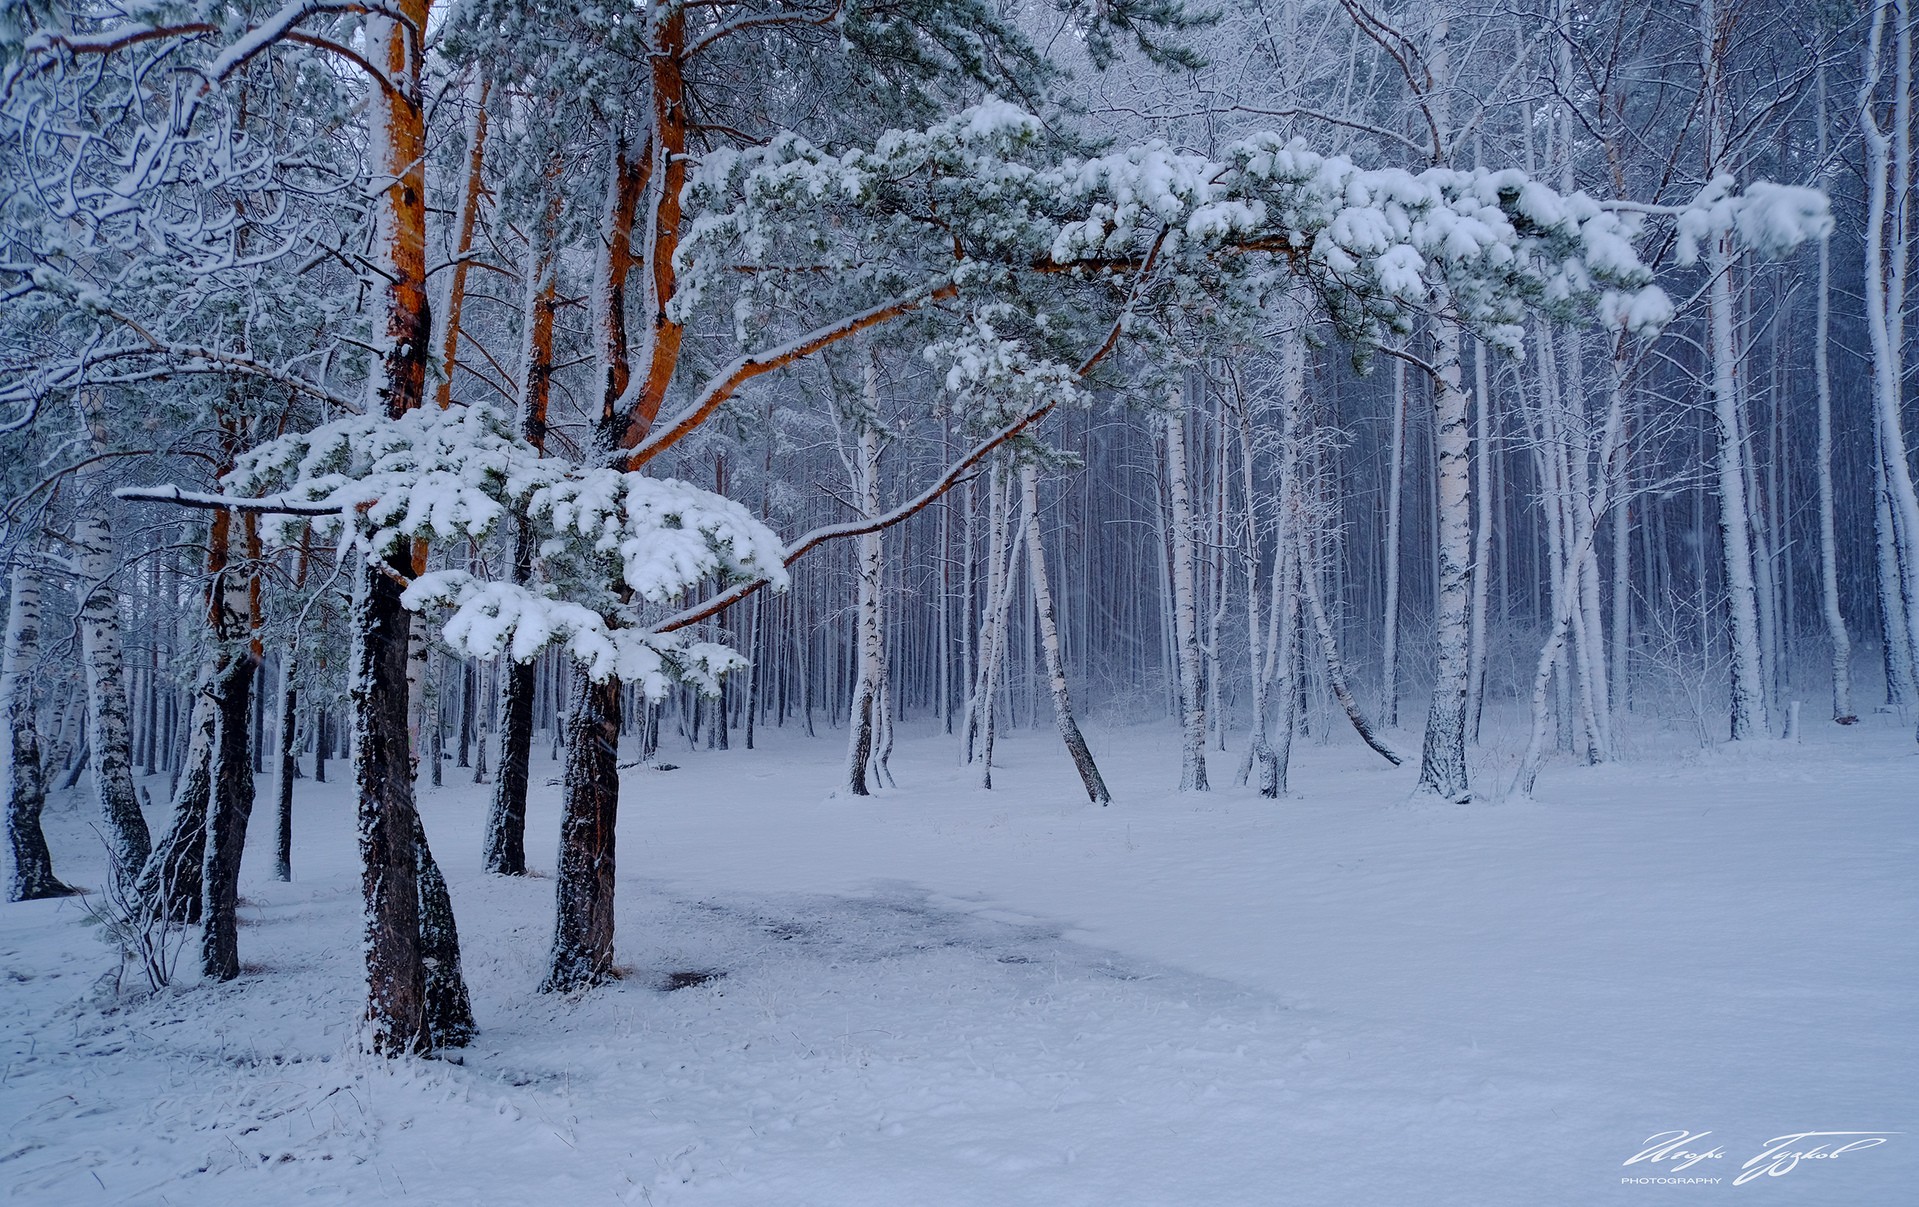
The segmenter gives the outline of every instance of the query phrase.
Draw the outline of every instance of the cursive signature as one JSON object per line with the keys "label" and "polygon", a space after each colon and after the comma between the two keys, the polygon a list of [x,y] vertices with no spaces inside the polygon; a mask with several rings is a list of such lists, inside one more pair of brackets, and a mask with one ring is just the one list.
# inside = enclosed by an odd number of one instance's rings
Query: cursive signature
{"label": "cursive signature", "polygon": [[[1882,1131],[1806,1131],[1781,1135],[1766,1141],[1764,1149],[1741,1165],[1741,1172],[1732,1179],[1734,1185],[1741,1185],[1763,1176],[1779,1177],[1795,1169],[1801,1161],[1828,1160],[1881,1145],[1898,1132]],[[1707,1146],[1702,1142],[1713,1133],[1675,1129],[1647,1136],[1644,1148],[1621,1164],[1629,1166],[1643,1162],[1656,1165],[1672,1162],[1665,1167],[1670,1173],[1687,1169],[1701,1162],[1726,1159],[1724,1146]]]}
{"label": "cursive signature", "polygon": [[1723,1148],[1695,1151],[1681,1146],[1696,1143],[1711,1132],[1692,1133],[1684,1130],[1674,1130],[1647,1137],[1648,1147],[1622,1163],[1627,1166],[1642,1162],[1657,1163],[1670,1160],[1679,1162],[1670,1167],[1675,1171],[1686,1169],[1703,1160],[1725,1158]]}
{"label": "cursive signature", "polygon": [[[1742,1165],[1742,1172],[1732,1180],[1734,1185],[1741,1185],[1762,1175],[1777,1177],[1789,1172],[1803,1160],[1822,1160],[1836,1158],[1844,1154],[1884,1144],[1890,1136],[1899,1133],[1855,1131],[1809,1131],[1775,1137],[1767,1142],[1766,1149]],[[1848,1141],[1829,1139],[1820,1140],[1809,1147],[1797,1147],[1817,1137],[1857,1137]]]}

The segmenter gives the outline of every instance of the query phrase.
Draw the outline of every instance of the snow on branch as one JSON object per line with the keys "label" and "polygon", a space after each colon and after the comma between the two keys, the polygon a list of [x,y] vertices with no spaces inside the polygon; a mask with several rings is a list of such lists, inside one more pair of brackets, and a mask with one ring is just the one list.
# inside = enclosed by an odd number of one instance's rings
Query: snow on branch
{"label": "snow on branch", "polygon": [[[454,649],[479,656],[505,655],[524,660],[557,643],[597,679],[616,674],[658,695],[672,681],[713,689],[718,676],[745,663],[722,646],[663,636],[644,624],[639,604],[669,605],[702,582],[747,580],[784,586],[786,577],[779,539],[740,504],[688,483],[546,457],[516,434],[507,418],[485,406],[415,409],[394,420],[357,414],[269,442],[241,456],[218,495],[193,495],[170,488],[125,491],[125,497],[304,518],[322,530],[345,533],[342,548],[381,558],[411,540],[485,539],[505,516],[516,515],[534,528],[546,581],[535,586],[488,582],[463,571],[442,571],[417,577],[403,596],[408,608],[446,607],[442,638]],[[297,520],[284,519],[262,534],[276,543],[291,543]]]}
{"label": "snow on branch", "polygon": [[[1036,117],[991,99],[922,131],[891,131],[869,147],[833,153],[789,135],[757,149],[712,155],[688,183],[688,199],[700,214],[677,254],[690,287],[681,306],[727,275],[838,268],[850,276],[945,259],[960,290],[997,272],[1066,271],[1091,277],[1140,273],[1155,248],[1167,272],[1208,284],[1227,272],[1268,272],[1277,288],[1303,281],[1348,337],[1369,345],[1407,328],[1414,312],[1441,304],[1486,341],[1517,353],[1524,315],[1535,307],[1654,335],[1670,319],[1673,308],[1634,246],[1649,218],[1678,219],[1682,242],[1725,229],[1762,254],[1776,254],[1831,229],[1824,198],[1815,191],[1760,182],[1735,195],[1728,180],[1687,207],[1671,210],[1603,202],[1582,193],[1562,194],[1516,170],[1366,169],[1277,134],[1256,133],[1231,144],[1215,159],[1152,141],[1091,158],[1047,161]],[[1209,297],[1265,298],[1273,290],[1210,290]],[[1264,267],[1245,267],[1254,252]]]}

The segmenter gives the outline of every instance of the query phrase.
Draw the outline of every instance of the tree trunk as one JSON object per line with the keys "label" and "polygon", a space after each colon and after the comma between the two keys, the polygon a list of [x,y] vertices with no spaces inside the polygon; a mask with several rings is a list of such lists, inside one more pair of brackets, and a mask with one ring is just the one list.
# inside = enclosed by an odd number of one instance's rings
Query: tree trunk
{"label": "tree trunk", "polygon": [[[370,1047],[382,1055],[425,1053],[436,1044],[458,1042],[458,1035],[436,1036],[429,1025],[419,883],[424,839],[414,804],[409,736],[408,651],[411,625],[400,600],[399,578],[412,571],[410,550],[403,548],[386,555],[367,554],[355,572],[352,630],[355,645],[350,685],[356,731],[353,746],[366,918],[365,936]],[[396,418],[422,403],[431,330],[425,278],[425,136],[421,34],[427,29],[430,0],[400,0],[399,16],[370,13],[363,24],[368,57],[394,86],[373,91],[369,161],[376,180],[389,181],[374,200],[376,260],[387,282],[379,364],[372,378],[368,412]]]}
{"label": "tree trunk", "polygon": [[[257,584],[250,574],[243,578],[232,556],[232,513],[216,513],[210,546],[221,562],[209,587],[209,625],[216,647],[216,672],[208,686],[213,705],[213,733],[209,748],[210,793],[203,872],[202,972],[210,980],[230,980],[238,977],[237,925],[238,875],[255,794],[251,733],[260,658],[254,635],[258,623],[254,603]],[[252,517],[246,517],[246,553],[251,559],[259,554]]]}
{"label": "tree trunk", "polygon": [[487,100],[491,81],[483,73],[469,85],[471,112],[467,132],[467,170],[463,177],[457,208],[459,224],[454,244],[454,259],[444,307],[439,318],[439,338],[434,342],[439,351],[442,375],[436,389],[436,405],[443,410],[449,406],[461,331],[461,319],[480,204],[485,192],[482,172],[488,128]]}
{"label": "tree trunk", "polygon": [[[1819,509],[1821,608],[1831,647],[1833,720],[1841,724],[1856,724],[1850,685],[1851,641],[1841,607],[1838,587],[1834,481],[1832,463],[1833,439],[1829,333],[1831,272],[1830,239],[1819,241],[1819,272],[1815,322],[1814,351],[1818,421],[1817,466]],[[1826,70],[1822,53],[1817,68],[1816,124],[1818,133],[1817,162],[1827,164],[1828,123]]]}
{"label": "tree trunk", "polygon": [[1092,802],[1103,806],[1110,803],[1111,797],[1073,715],[1056,619],[1056,613],[1048,576],[1038,516],[1037,469],[1028,463],[1020,469],[1025,512],[1028,517],[1026,532],[1029,577],[1034,592],[1041,640],[1057,726]]}
{"label": "tree trunk", "polygon": [[8,901],[21,901],[66,896],[77,891],[57,879],[41,823],[46,794],[39,742],[33,677],[39,655],[40,587],[34,572],[23,562],[16,562],[11,574],[11,597],[3,663],[0,667],[0,707],[5,709],[9,742],[7,762],[8,781],[7,826],[12,862]]}
{"label": "tree trunk", "polygon": [[1383,555],[1384,585],[1381,655],[1382,688],[1381,693],[1382,724],[1387,728],[1397,728],[1399,695],[1397,656],[1403,485],[1404,437],[1406,412],[1405,361],[1394,360],[1393,365],[1392,420],[1388,472],[1387,526]]}
{"label": "tree trunk", "polygon": [[1301,593],[1307,605],[1322,649],[1327,685],[1357,733],[1366,744],[1394,765],[1400,765],[1403,759],[1382,740],[1361,710],[1348,685],[1331,620],[1321,598],[1317,583],[1318,571],[1308,537],[1302,528],[1295,536],[1300,566]]}
{"label": "tree trunk", "polygon": [[202,945],[202,972],[210,980],[232,980],[241,972],[237,946],[237,885],[246,832],[254,800],[254,779],[250,759],[249,737],[255,662],[243,654],[228,655],[225,670],[212,681],[214,732],[211,748],[211,795],[207,822],[203,876]]}
{"label": "tree trunk", "polygon": [[1179,791],[1208,791],[1204,744],[1205,722],[1195,593],[1193,536],[1183,398],[1175,391],[1171,410],[1164,419],[1170,502],[1174,624],[1178,655],[1178,684],[1182,731],[1182,759]]}
{"label": "tree trunk", "polygon": [[207,819],[212,790],[211,782],[215,716],[212,686],[219,665],[211,660],[198,673],[189,717],[187,745],[179,760],[180,773],[174,789],[168,828],[145,863],[136,886],[139,896],[158,916],[189,925],[201,921]]}
{"label": "tree trunk", "polygon": [[1468,738],[1477,743],[1483,714],[1490,622],[1489,599],[1493,520],[1491,391],[1489,387],[1485,344],[1475,340],[1474,497],[1477,519],[1474,543],[1468,682]]}
{"label": "tree trunk", "polygon": [[298,695],[296,687],[298,668],[297,656],[290,648],[282,662],[281,695],[279,719],[279,772],[277,781],[276,840],[275,877],[289,883],[292,879],[291,857],[292,853],[293,784],[298,774],[298,752],[295,744]]}
{"label": "tree trunk", "polygon": [[549,970],[542,992],[567,992],[595,985],[613,976],[615,833],[619,796],[618,746],[622,698],[621,684],[615,678],[596,683],[581,673],[577,678],[575,706],[570,720],[564,781],[565,794],[556,879],[556,921]]}
{"label": "tree trunk", "polygon": [[[876,531],[860,535],[856,554],[858,599],[857,603],[858,667],[850,713],[844,785],[850,796],[871,795],[867,779],[876,755],[876,738],[884,708],[885,644],[881,613],[883,561],[882,532]],[[877,371],[870,362],[865,369],[864,411],[858,418],[858,459],[852,463],[854,484],[864,516],[871,518],[881,514],[879,463],[881,448],[877,411],[879,401]]]}
{"label": "tree trunk", "polygon": [[[1867,150],[1867,216],[1865,268],[1866,316],[1872,350],[1875,429],[1883,477],[1883,497],[1888,514],[1881,530],[1890,534],[1893,557],[1881,556],[1882,577],[1890,567],[1897,575],[1897,583],[1881,583],[1882,600],[1897,594],[1900,606],[1886,611],[1903,617],[1904,664],[1888,668],[1907,684],[1919,682],[1919,585],[1919,499],[1909,465],[1902,423],[1904,268],[1907,253],[1905,208],[1909,189],[1911,52],[1909,15],[1904,0],[1881,0],[1874,13],[1866,81],[1861,91],[1860,122]],[[1894,126],[1891,138],[1879,128],[1874,112],[1873,92],[1881,74],[1880,55],[1882,28],[1890,15],[1897,39]],[[1890,215],[1892,247],[1885,246]]]}
{"label": "tree trunk", "polygon": [[[536,663],[509,659],[505,669],[500,706],[502,734],[499,766],[486,831],[482,860],[484,869],[497,874],[522,875],[526,873],[524,833],[537,675]],[[553,336],[557,299],[557,246],[553,232],[558,215],[556,194],[545,212],[527,275],[519,421],[521,434],[535,449],[544,449],[553,365]],[[522,519],[514,522],[512,575],[516,586],[532,582],[536,536]]]}
{"label": "tree trunk", "polygon": [[1461,385],[1460,330],[1455,321],[1442,317],[1435,319],[1435,435],[1438,469],[1438,597],[1436,603],[1437,657],[1417,791],[1460,803],[1470,799],[1465,753],[1465,715],[1469,662],[1469,606],[1471,582],[1471,507],[1467,397]]}
{"label": "tree trunk", "polygon": [[[76,589],[80,595],[78,619],[88,694],[88,763],[113,856],[130,877],[138,874],[151,851],[151,836],[135,791],[118,597],[109,582],[117,568],[109,517],[111,499],[97,462],[80,471],[77,481],[83,498],[76,516],[73,536]],[[100,402],[91,391],[79,393],[82,420],[94,448],[104,447]]]}
{"label": "tree trunk", "polygon": [[419,894],[420,948],[424,974],[424,1012],[427,1034],[435,1047],[464,1047],[477,1032],[464,977],[457,929],[445,880],[432,855],[417,811],[413,818],[413,846],[416,861],[415,876]]}

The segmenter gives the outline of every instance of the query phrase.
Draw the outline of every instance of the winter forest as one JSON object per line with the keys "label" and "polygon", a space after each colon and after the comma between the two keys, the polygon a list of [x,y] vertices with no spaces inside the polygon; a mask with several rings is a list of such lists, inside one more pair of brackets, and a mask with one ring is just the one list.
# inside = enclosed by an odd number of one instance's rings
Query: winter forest
{"label": "winter forest", "polygon": [[1912,4],[1865,0],[7,0],[0,18],[0,540],[8,902],[0,911],[0,1186],[13,1203],[600,1202],[663,1204],[1592,1204],[1757,1180],[1781,1203],[1894,1203],[1917,1175],[1919,970],[1919,403],[1908,397],[1907,276],[1919,261]]}

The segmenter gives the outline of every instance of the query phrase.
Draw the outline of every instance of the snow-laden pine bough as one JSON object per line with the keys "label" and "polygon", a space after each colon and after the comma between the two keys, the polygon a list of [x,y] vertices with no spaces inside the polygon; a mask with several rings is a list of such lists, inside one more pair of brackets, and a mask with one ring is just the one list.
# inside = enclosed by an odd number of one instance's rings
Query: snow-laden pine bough
{"label": "snow-laden pine bough", "polygon": [[[1826,230],[1824,198],[1808,190],[1758,185],[1736,198],[1719,185],[1697,206],[1657,210],[1560,194],[1516,172],[1368,170],[1270,134],[1240,139],[1215,160],[1152,143],[1089,159],[1054,159],[1041,143],[1037,118],[991,101],[921,131],[893,131],[869,148],[833,153],[788,136],[756,151],[710,155],[684,189],[690,215],[673,259],[677,288],[664,313],[683,322],[705,298],[730,290],[745,343],[760,302],[828,271],[860,304],[799,336],[771,341],[723,366],[668,418],[627,425],[595,464],[543,456],[503,417],[479,405],[422,411],[392,404],[273,442],[249,455],[214,495],[160,489],[126,492],[132,498],[300,517],[339,526],[349,555],[365,559],[361,593],[388,592],[404,606],[446,608],[441,635],[461,651],[525,659],[558,645],[593,677],[629,679],[654,693],[679,680],[709,687],[743,660],[723,646],[684,635],[753,591],[785,583],[785,566],[822,542],[883,528],[914,514],[1061,407],[1084,400],[1088,376],[1118,348],[1169,340],[1165,316],[1205,308],[1214,322],[1254,316],[1300,288],[1364,355],[1433,312],[1514,354],[1528,309],[1585,315],[1623,336],[1655,334],[1673,310],[1632,245],[1648,218],[1676,219],[1683,236],[1728,229],[1766,251]],[[784,544],[730,499],[640,471],[701,427],[746,383],[908,315],[956,311],[959,332],[928,347],[977,443],[917,494],[885,512],[816,531]],[[536,580],[503,583],[460,572],[413,577],[402,547],[414,540],[480,539],[516,512],[538,529]],[[577,874],[603,880],[608,897],[592,904],[586,981],[610,968],[610,832]],[[1463,734],[1428,735],[1427,760],[1450,795],[1464,794]],[[648,388],[636,374],[607,402],[619,415]],[[725,584],[714,598],[684,602],[703,581]],[[1432,369],[1457,385],[1457,357]],[[1060,354],[1077,337],[1093,345],[1079,357]]]}

